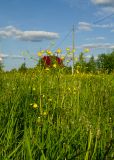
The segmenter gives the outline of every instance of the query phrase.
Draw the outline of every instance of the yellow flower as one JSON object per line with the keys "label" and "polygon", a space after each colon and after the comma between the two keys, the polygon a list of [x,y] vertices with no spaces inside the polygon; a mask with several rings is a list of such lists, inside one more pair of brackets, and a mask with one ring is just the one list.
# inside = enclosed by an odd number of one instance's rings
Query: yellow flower
{"label": "yellow flower", "polygon": [[66,48],[66,51],[70,51],[70,48]]}
{"label": "yellow flower", "polygon": [[89,48],[85,48],[84,51],[86,53],[90,52],[90,49]]}
{"label": "yellow flower", "polygon": [[73,49],[72,51],[73,53],[76,52],[76,49]]}
{"label": "yellow flower", "polygon": [[68,90],[71,91],[71,89],[72,88],[68,87]]}
{"label": "yellow flower", "polygon": [[69,63],[71,61],[68,60],[65,62]]}
{"label": "yellow flower", "polygon": [[42,121],[41,120],[41,117],[38,117],[38,122]]}
{"label": "yellow flower", "polygon": [[42,52],[38,52],[38,56],[41,57],[42,56]]}
{"label": "yellow flower", "polygon": [[56,51],[56,53],[60,54],[62,51],[59,47]]}
{"label": "yellow flower", "polygon": [[45,98],[45,95],[42,95],[43,98]]}
{"label": "yellow flower", "polygon": [[34,110],[35,109],[39,107],[38,106],[35,102],[33,105]]}
{"label": "yellow flower", "polygon": [[76,73],[79,74],[79,70],[76,70]]}
{"label": "yellow flower", "polygon": [[76,56],[75,61],[78,61],[78,58]]}
{"label": "yellow flower", "polygon": [[49,115],[48,114],[48,112],[44,111],[42,115],[45,116]]}
{"label": "yellow flower", "polygon": [[53,100],[50,98],[47,100],[50,102]]}
{"label": "yellow flower", "polygon": [[69,55],[73,54],[71,53],[73,52],[68,52]]}
{"label": "yellow flower", "polygon": [[58,66],[55,64],[53,64],[53,67],[56,68]]}
{"label": "yellow flower", "polygon": [[63,56],[62,55],[61,60],[64,60],[66,58]]}
{"label": "yellow flower", "polygon": [[49,71],[49,68],[44,69],[47,71]]}
{"label": "yellow flower", "polygon": [[34,86],[32,90],[35,91],[36,89]]}
{"label": "yellow flower", "polygon": [[52,55],[52,52],[50,50],[46,50],[46,52],[48,55]]}

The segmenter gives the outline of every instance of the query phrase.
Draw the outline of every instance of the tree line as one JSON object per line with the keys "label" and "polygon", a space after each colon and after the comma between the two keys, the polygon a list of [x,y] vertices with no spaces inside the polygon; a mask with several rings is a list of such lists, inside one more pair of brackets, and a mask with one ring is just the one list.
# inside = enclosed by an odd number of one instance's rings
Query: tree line
{"label": "tree line", "polygon": [[[85,55],[82,51],[79,55],[78,61],[76,62],[75,62],[74,66],[75,72],[80,73],[98,73],[96,72],[104,73],[108,73],[108,74],[114,71],[114,51],[110,52],[112,53],[103,53],[98,55],[97,60],[93,55],[88,59],[90,60],[86,60]],[[30,69],[26,67],[26,63],[24,62],[19,68],[18,70],[14,68],[14,69],[10,70],[13,71],[25,72]],[[64,68],[67,73],[71,72],[71,66],[64,65],[64,67]],[[0,61],[0,72],[2,72],[5,70],[3,69],[4,67],[3,65]],[[41,68],[40,64],[41,62],[41,58],[38,62],[37,66],[36,66],[34,67],[36,70],[36,67],[38,68],[40,66]],[[43,63],[42,66],[43,68]],[[64,62],[62,63],[64,64]]]}
{"label": "tree line", "polygon": [[74,68],[78,70],[76,71],[83,72],[90,72],[95,73],[99,71],[99,72],[104,73],[108,73],[108,74],[112,72],[113,70],[114,72],[114,51],[110,52],[112,53],[103,53],[98,55],[97,59],[96,60],[94,56],[91,56],[89,60],[87,61],[85,58],[83,53],[80,53],[78,62],[76,63],[75,64]]}

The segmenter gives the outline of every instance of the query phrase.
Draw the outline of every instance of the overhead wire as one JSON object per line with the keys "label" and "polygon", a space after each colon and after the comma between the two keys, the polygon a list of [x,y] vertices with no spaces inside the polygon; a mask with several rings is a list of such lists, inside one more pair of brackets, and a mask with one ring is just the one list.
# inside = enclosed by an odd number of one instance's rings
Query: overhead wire
{"label": "overhead wire", "polygon": [[[72,32],[73,29],[70,29],[70,30],[65,36],[57,45],[53,46],[54,47],[53,50],[57,48],[60,48],[60,44],[61,46],[68,37],[69,37]],[[97,24],[112,16],[114,15],[114,13],[112,13],[99,19],[91,23],[92,24]],[[77,29],[75,26],[75,31]],[[73,25],[76,26],[76,24]]]}
{"label": "overhead wire", "polygon": [[72,32],[72,29],[69,30],[69,31],[61,41],[55,46],[54,45],[54,49],[53,50],[57,48],[59,48],[60,45],[64,43],[65,40],[69,37]]}

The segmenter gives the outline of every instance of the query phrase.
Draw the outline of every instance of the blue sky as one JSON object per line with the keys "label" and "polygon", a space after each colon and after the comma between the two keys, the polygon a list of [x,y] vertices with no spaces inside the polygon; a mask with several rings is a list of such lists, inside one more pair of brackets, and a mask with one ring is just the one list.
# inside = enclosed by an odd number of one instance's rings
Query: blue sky
{"label": "blue sky", "polygon": [[33,58],[37,57],[37,52],[41,49],[46,49],[50,47],[53,51],[57,48],[62,48],[64,55],[66,46],[72,48],[72,26],[75,25],[75,46],[77,50],[75,54],[77,56],[81,50],[85,47],[90,48],[90,55],[96,56],[100,53],[106,52],[110,52],[114,47],[114,20],[113,22],[114,16],[114,0],[0,0],[0,61],[3,60],[6,70],[9,70],[13,68],[18,68],[24,61],[23,55],[26,59],[26,63],[28,67],[32,67],[37,63],[34,61],[28,58],[32,56]]}

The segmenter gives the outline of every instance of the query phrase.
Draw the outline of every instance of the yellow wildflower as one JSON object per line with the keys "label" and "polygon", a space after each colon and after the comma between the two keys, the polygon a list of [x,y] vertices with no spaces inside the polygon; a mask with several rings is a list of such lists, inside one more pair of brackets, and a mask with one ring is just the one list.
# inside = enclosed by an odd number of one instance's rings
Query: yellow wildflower
{"label": "yellow wildflower", "polygon": [[75,61],[78,61],[78,58],[76,56]]}
{"label": "yellow wildflower", "polygon": [[35,91],[36,89],[34,86],[32,90]]}
{"label": "yellow wildflower", "polygon": [[66,58],[63,56],[62,55],[61,60],[64,60]]}
{"label": "yellow wildflower", "polygon": [[53,100],[50,98],[47,100],[50,102]]}
{"label": "yellow wildflower", "polygon": [[33,105],[34,110],[35,109],[39,107],[38,106],[35,102]]}
{"label": "yellow wildflower", "polygon": [[53,64],[53,67],[56,68],[58,66],[55,64]]}
{"label": "yellow wildflower", "polygon": [[68,87],[68,90],[71,91],[71,89],[72,88]]}
{"label": "yellow wildflower", "polygon": [[38,120],[39,123],[41,121],[41,117],[38,117],[37,121]]}
{"label": "yellow wildflower", "polygon": [[68,52],[69,55],[73,54],[71,53],[73,52]]}
{"label": "yellow wildflower", "polygon": [[42,56],[42,52],[38,52],[38,56],[41,57]]}
{"label": "yellow wildflower", "polygon": [[45,95],[42,95],[43,98],[45,98]]}
{"label": "yellow wildflower", "polygon": [[84,51],[86,53],[90,52],[90,49],[89,48],[85,48]]}
{"label": "yellow wildflower", "polygon": [[65,62],[69,63],[71,61],[68,60]]}
{"label": "yellow wildflower", "polygon": [[41,117],[38,117],[37,119],[37,123],[40,124],[42,124],[40,123],[42,122]]}
{"label": "yellow wildflower", "polygon": [[48,114],[48,112],[44,111],[42,115],[45,116],[49,115]]}
{"label": "yellow wildflower", "polygon": [[56,51],[56,53],[60,54],[62,51],[59,47]]}
{"label": "yellow wildflower", "polygon": [[76,73],[79,74],[79,70],[76,70]]}
{"label": "yellow wildflower", "polygon": [[66,48],[66,51],[70,51],[70,48]]}
{"label": "yellow wildflower", "polygon": [[48,55],[52,55],[52,52],[50,50],[46,50],[46,52]]}
{"label": "yellow wildflower", "polygon": [[76,49],[73,49],[72,51],[73,53],[76,52]]}
{"label": "yellow wildflower", "polygon": [[48,68],[44,69],[47,71],[50,69]]}

